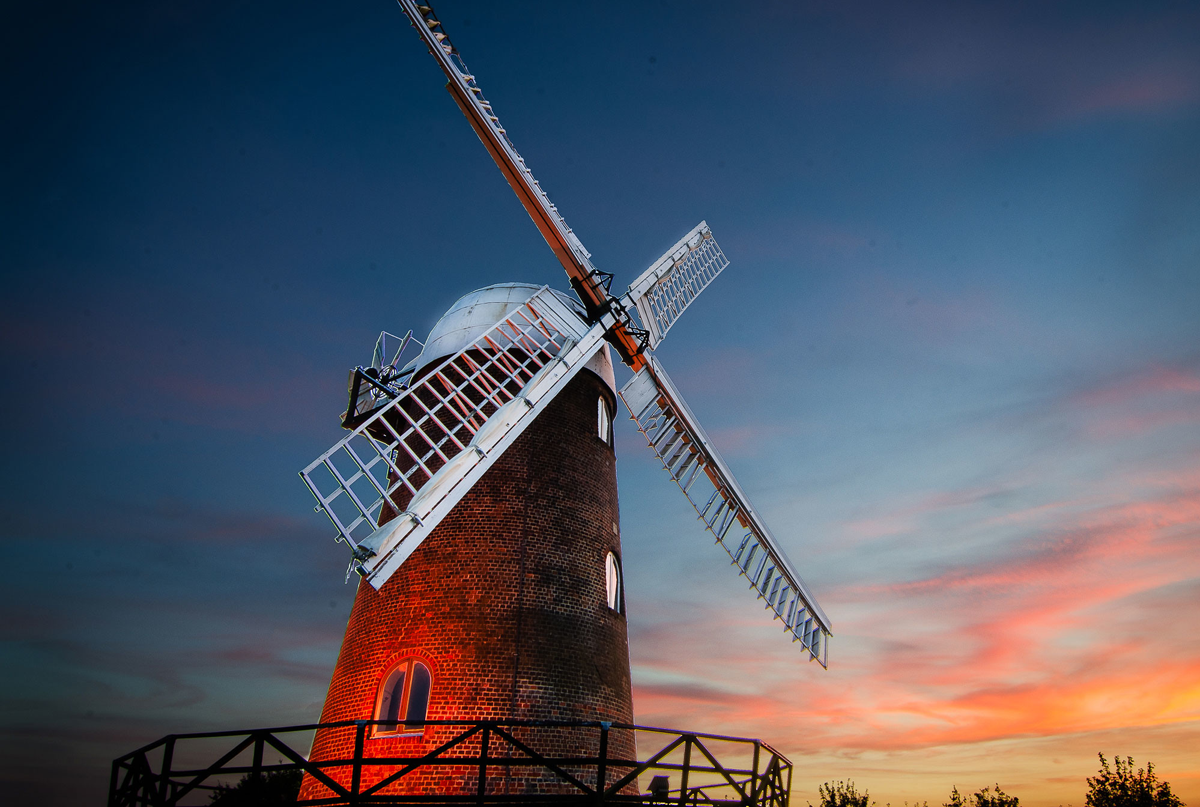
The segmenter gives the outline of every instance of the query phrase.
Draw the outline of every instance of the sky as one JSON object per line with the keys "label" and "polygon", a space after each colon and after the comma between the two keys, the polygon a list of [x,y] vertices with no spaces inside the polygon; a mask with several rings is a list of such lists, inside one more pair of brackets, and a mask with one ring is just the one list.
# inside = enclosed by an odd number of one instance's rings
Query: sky
{"label": "sky", "polygon": [[[619,289],[699,221],[706,219],[732,264],[676,325],[657,354],[834,623],[828,672],[806,661],[733,574],[627,418],[616,430],[635,718],[644,723],[763,738],[795,762],[793,799],[806,804],[825,780],[852,779],[881,803],[932,802],[995,783],[1030,807],[1080,806],[1099,751],[1151,762],[1188,804],[1200,795],[1200,181],[1200,6],[1183,3],[441,3],[437,12],[537,178]],[[440,72],[394,3],[263,3],[10,4],[0,29],[3,98],[0,290],[0,631],[0,779],[8,804],[99,804],[112,759],[168,733],[304,723],[317,719],[352,601],[344,554],[296,473],[339,438],[347,368],[368,361],[378,331],[424,333],[460,294],[499,281],[568,285],[562,270],[447,93]]]}

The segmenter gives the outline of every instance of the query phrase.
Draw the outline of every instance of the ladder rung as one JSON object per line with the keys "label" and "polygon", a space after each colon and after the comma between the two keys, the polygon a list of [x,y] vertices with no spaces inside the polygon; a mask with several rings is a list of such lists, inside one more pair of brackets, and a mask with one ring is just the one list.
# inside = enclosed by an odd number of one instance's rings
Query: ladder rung
{"label": "ladder rung", "polygon": [[749,543],[753,534],[747,533],[744,537],[736,552],[731,554],[734,564],[738,564],[742,554]]}

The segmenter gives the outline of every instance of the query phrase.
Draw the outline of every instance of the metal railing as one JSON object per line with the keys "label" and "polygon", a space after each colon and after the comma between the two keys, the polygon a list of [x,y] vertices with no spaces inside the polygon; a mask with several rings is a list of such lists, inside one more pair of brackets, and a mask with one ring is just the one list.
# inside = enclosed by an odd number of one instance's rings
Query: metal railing
{"label": "metal railing", "polygon": [[[396,727],[382,721],[354,721],[251,730],[169,735],[113,761],[108,807],[162,807],[208,803],[212,792],[245,776],[262,777],[283,771],[303,771],[309,795],[297,805],[454,804],[647,804],[787,807],[793,765],[768,744],[756,740],[599,721],[500,721],[427,721],[403,726],[436,738],[432,750],[418,740],[411,756],[370,756],[367,752],[377,726]],[[345,731],[352,736],[352,756],[311,762],[283,736],[287,734],[304,741],[317,731]],[[657,744],[665,739],[658,751],[642,760],[617,757],[613,749]],[[440,782],[433,793],[407,794],[401,791],[415,779]],[[594,748],[592,753],[564,756],[562,748]],[[650,792],[641,792],[638,779],[650,776]]]}

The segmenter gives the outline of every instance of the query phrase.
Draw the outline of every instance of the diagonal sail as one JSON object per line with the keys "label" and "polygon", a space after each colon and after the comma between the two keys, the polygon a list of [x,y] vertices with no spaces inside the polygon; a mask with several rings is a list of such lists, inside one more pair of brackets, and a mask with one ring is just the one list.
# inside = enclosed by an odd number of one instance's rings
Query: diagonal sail
{"label": "diagonal sail", "polygon": [[352,548],[360,573],[378,589],[603,344],[604,328],[599,325],[588,328],[570,308],[545,287],[457,354],[439,363],[299,473],[338,532],[338,537]]}
{"label": "diagonal sail", "polygon": [[612,275],[600,271],[590,262],[591,255],[571,229],[525,163],[473,75],[468,68],[429,3],[412,0],[397,0],[400,6],[415,27],[448,79],[447,88],[565,270],[574,288],[594,322],[604,320],[608,326],[607,337],[623,360],[635,370],[641,368],[643,347],[640,335],[630,328],[627,315],[608,290]]}
{"label": "diagonal sail", "polygon": [[830,622],[795,570],[761,517],[757,513],[657,360],[651,356],[646,367],[635,375],[619,393],[643,435],[718,542],[727,551],[739,573],[747,577],[753,590],[811,657],[827,668],[828,638],[832,635]]}
{"label": "diagonal sail", "polygon": [[671,326],[694,300],[730,263],[715,241],[707,224],[702,221],[653,264],[631,284],[626,296],[628,303],[636,307],[642,324],[649,334],[649,347],[654,350],[662,340]]}

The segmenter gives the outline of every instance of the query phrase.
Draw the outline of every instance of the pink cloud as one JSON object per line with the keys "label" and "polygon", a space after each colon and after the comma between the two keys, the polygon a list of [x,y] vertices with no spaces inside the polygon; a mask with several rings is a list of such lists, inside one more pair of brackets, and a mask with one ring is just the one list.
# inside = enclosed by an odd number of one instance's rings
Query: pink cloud
{"label": "pink cloud", "polygon": [[[636,659],[642,669],[676,671],[682,660],[688,671],[679,684],[654,679],[637,687],[638,717],[670,719],[681,725],[729,725],[728,730],[768,734],[794,748],[837,747],[848,753],[901,752],[912,749],[1172,724],[1200,719],[1200,647],[1163,640],[1155,624],[1194,611],[1194,587],[1177,588],[1182,582],[1200,580],[1200,487],[1193,475],[1163,482],[1156,494],[1110,504],[1053,503],[1024,514],[1028,535],[1010,548],[898,584],[842,588],[827,598],[826,607],[842,614],[830,673],[807,673],[784,647],[741,655],[739,634],[768,632],[753,622],[752,608],[738,609],[736,618],[716,605],[701,609],[693,621],[655,627],[650,637],[639,635],[633,646],[655,650]],[[920,504],[969,508],[986,493],[970,490],[928,498]],[[715,668],[739,690],[693,686]],[[713,635],[720,633],[731,646],[712,651]]]}
{"label": "pink cloud", "polygon": [[1079,412],[1085,431],[1094,439],[1120,439],[1175,426],[1200,423],[1200,374],[1190,368],[1155,366],[1141,372],[1128,375],[1069,396],[1065,403],[1066,408]]}
{"label": "pink cloud", "polygon": [[918,338],[932,343],[940,350],[955,344],[955,338],[975,333],[987,333],[992,336],[997,330],[1015,338],[1025,331],[1018,325],[1010,311],[1006,310],[993,290],[986,287],[967,288],[952,292],[933,288],[897,284],[895,277],[880,273],[872,273],[857,288],[857,316],[863,324],[874,328],[882,318],[896,329],[906,331]]}
{"label": "pink cloud", "polygon": [[[235,340],[209,333],[199,345],[171,331],[144,327],[133,331],[127,324],[98,311],[86,324],[77,321],[66,327],[51,327],[46,319],[32,316],[0,323],[0,345],[13,355],[42,357],[60,366],[44,368],[45,377],[71,367],[73,383],[84,385],[88,391],[87,405],[144,418],[159,418],[200,426],[256,433],[306,431],[333,423],[337,414],[331,410],[325,418],[313,410],[314,391],[330,391],[331,379],[321,376],[303,352],[253,348]],[[329,408],[342,404],[340,399]]]}
{"label": "pink cloud", "polygon": [[[695,618],[656,627],[634,639],[639,720],[762,736],[794,752],[858,759],[879,755],[931,754],[976,745],[1074,742],[1067,738],[1193,726],[1200,725],[1200,650],[1189,628],[1200,584],[1200,454],[1175,451],[1134,468],[1122,462],[1101,466],[1096,477],[1062,479],[1058,498],[1048,498],[1047,477],[1073,465],[1048,453],[1002,481],[914,495],[889,510],[847,523],[839,562],[860,568],[867,582],[824,590],[821,602],[836,619],[832,669],[826,674],[801,663],[738,591],[725,604],[708,598],[669,609]],[[1078,421],[1147,409],[1147,402],[1171,402],[1165,411],[1194,412],[1200,381],[1192,368],[1181,365],[1152,367],[1057,399],[1049,414]],[[940,563],[931,568],[929,558],[935,545]]]}
{"label": "pink cloud", "polygon": [[845,522],[843,526],[843,535],[853,540],[866,540],[913,532],[919,524],[934,514],[941,514],[948,511],[972,506],[991,497],[1012,492],[1016,486],[978,487],[929,493],[917,497],[916,501],[890,509],[881,514]]}
{"label": "pink cloud", "polygon": [[1200,66],[1186,36],[1179,34],[1195,25],[1193,20],[1168,14],[1119,19],[1095,19],[1071,28],[1045,27],[1023,18],[1018,8],[971,8],[970,13],[942,14],[924,26],[894,26],[897,53],[892,70],[899,81],[921,92],[944,92],[971,85],[987,86],[999,102],[988,109],[988,114],[1007,116],[1008,131],[1020,132],[1113,115],[1155,114],[1200,102]]}
{"label": "pink cloud", "polygon": [[1050,115],[1050,120],[1069,121],[1103,114],[1124,113],[1154,113],[1194,103],[1200,99],[1200,83],[1197,79],[1194,66],[1163,65],[1144,70],[1137,74],[1118,76],[1099,84],[1088,87],[1065,99],[1063,105]]}
{"label": "pink cloud", "polygon": [[770,438],[779,439],[780,429],[761,424],[752,424],[707,430],[707,433],[723,457],[754,457],[760,449]]}
{"label": "pink cloud", "polygon": [[1200,373],[1191,370],[1162,366],[1155,366],[1145,371],[1121,378],[1078,393],[1072,397],[1072,401],[1078,405],[1086,407],[1119,404],[1147,396],[1164,393],[1200,393]]}
{"label": "pink cloud", "polygon": [[1200,497],[1191,492],[1177,499],[1150,503],[1138,502],[1108,510],[1084,522],[1050,534],[1039,534],[1022,545],[1007,559],[985,559],[971,566],[957,568],[934,577],[890,587],[893,593],[955,589],[1010,590],[1049,581],[1061,586],[1064,573],[1085,563],[1121,557],[1128,559],[1132,553],[1147,554],[1153,550],[1148,546],[1163,530],[1174,526],[1200,524]]}
{"label": "pink cloud", "polygon": [[1120,438],[1182,425],[1200,425],[1200,407],[1190,410],[1161,411],[1153,413],[1107,417],[1090,424],[1087,431],[1094,437],[1104,439]]}
{"label": "pink cloud", "polygon": [[[754,414],[746,411],[747,401],[767,397],[763,388],[779,382],[763,354],[737,347],[720,347],[704,353],[700,359],[682,364],[669,370],[671,377],[697,415],[716,448],[724,457],[747,457],[756,455],[765,444],[793,431],[796,426],[794,419],[781,422],[748,421]],[[725,425],[721,416],[727,413],[736,414],[736,423]],[[720,379],[720,384],[714,384],[713,379]]]}
{"label": "pink cloud", "polygon": [[1079,517],[1064,511],[1075,523],[1041,525],[1037,532],[1001,556],[981,560],[926,578],[883,588],[859,596],[933,597],[932,608],[944,608],[947,600],[965,600],[976,608],[971,618],[955,628],[964,647],[975,647],[974,664],[1009,664],[1018,648],[1028,649],[1041,630],[1051,643],[1063,630],[1089,626],[1090,610],[1167,584],[1186,574],[1200,574],[1200,559],[1193,559],[1200,516],[1200,493],[1193,489],[1151,500],[1113,506]]}
{"label": "pink cloud", "polygon": [[686,397],[690,390],[702,391],[706,394],[714,393],[713,378],[721,380],[720,389],[733,390],[741,397],[747,390],[754,391],[762,385],[767,374],[763,372],[763,356],[744,347],[720,346],[696,355],[685,358],[685,362],[668,369],[671,378]]}
{"label": "pink cloud", "polygon": [[854,256],[866,250],[871,244],[871,238],[857,229],[852,229],[837,223],[826,221],[810,221],[799,224],[795,229],[795,233],[803,243],[808,244],[812,252],[818,256],[826,256],[835,255],[841,257]]}

